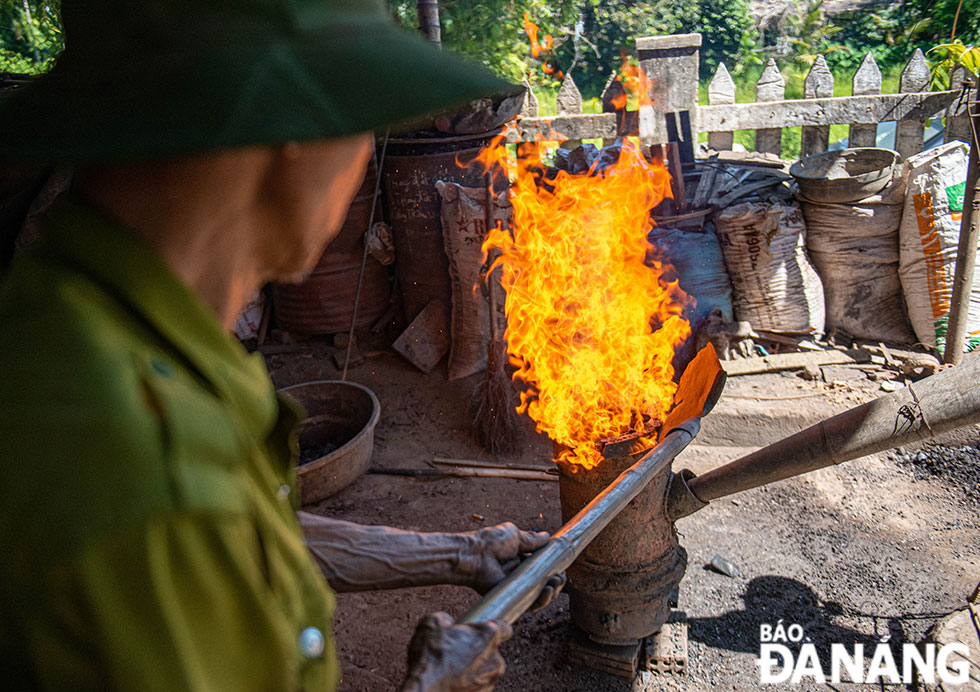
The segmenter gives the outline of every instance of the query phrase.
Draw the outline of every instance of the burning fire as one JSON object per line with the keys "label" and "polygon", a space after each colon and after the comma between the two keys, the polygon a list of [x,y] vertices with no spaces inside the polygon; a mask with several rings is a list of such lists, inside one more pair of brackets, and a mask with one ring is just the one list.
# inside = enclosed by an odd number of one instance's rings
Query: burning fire
{"label": "burning fire", "polygon": [[529,414],[539,429],[566,448],[559,460],[591,468],[602,460],[595,443],[604,438],[645,430],[647,420],[664,418],[674,395],[672,359],[675,347],[690,334],[690,326],[680,315],[689,299],[674,282],[663,281],[663,266],[650,258],[651,209],[670,193],[669,174],[661,163],[649,163],[634,144],[624,140],[618,162],[599,173],[594,166],[588,175],[572,175],[564,171],[548,176],[540,159],[509,159],[500,137],[483,152],[485,164],[505,167],[513,182],[510,193],[515,216],[513,229],[490,229],[483,251],[499,254],[493,265],[502,267],[501,282],[506,292],[507,344],[516,379],[527,383],[518,410]]}
{"label": "burning fire", "polygon": [[652,105],[652,101],[646,76],[628,56],[623,55],[621,67],[615,80],[622,84],[624,91],[613,98],[612,104],[616,110],[625,110],[630,96],[635,96],[637,101],[638,105]]}
{"label": "burning fire", "polygon": [[538,41],[539,28],[529,17],[526,11],[523,16],[523,21],[524,29],[531,43],[531,56],[541,63],[542,71],[546,74],[550,75],[557,79],[562,79],[564,75],[552,62],[550,57],[554,46],[554,40],[552,34],[545,34],[542,43]]}

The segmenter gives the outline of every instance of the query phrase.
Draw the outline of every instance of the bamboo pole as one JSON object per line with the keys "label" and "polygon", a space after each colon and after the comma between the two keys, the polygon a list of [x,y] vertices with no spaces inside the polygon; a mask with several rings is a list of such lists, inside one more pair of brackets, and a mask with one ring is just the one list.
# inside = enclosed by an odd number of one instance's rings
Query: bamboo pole
{"label": "bamboo pole", "polygon": [[977,133],[980,128],[980,116],[977,112],[980,90],[977,97],[968,98],[974,87],[965,87],[970,121],[970,149],[967,180],[965,191],[949,316],[943,359],[944,363],[956,365],[962,362],[978,242],[978,226],[980,222],[980,193],[978,189],[978,170],[980,166]]}
{"label": "bamboo pole", "polygon": [[682,492],[668,502],[668,515],[675,520],[699,509],[712,500],[837,464],[869,454],[924,440],[956,428],[980,422],[980,359],[972,359],[957,367],[945,370],[898,391],[844,412],[793,435],[699,476],[685,475],[684,482],[693,499]]}

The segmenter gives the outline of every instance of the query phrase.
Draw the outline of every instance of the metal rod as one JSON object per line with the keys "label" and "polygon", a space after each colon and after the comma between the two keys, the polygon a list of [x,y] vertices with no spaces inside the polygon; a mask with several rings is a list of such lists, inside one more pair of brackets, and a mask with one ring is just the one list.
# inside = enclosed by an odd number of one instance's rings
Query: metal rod
{"label": "metal rod", "polygon": [[522,563],[505,579],[499,583],[475,606],[459,619],[461,623],[503,619],[512,623],[532,605],[549,578],[567,568],[589,544],[651,480],[669,466],[672,461],[694,438],[700,430],[700,418],[692,418],[670,431],[659,444],[623,473],[558,531],[552,537],[548,544]]}
{"label": "metal rod", "polygon": [[[941,372],[903,389],[837,415],[800,432],[702,475],[686,479],[690,490],[698,500],[705,503],[715,499],[908,443],[920,441],[955,428],[980,422],[980,358],[974,358],[961,365]],[[667,509],[670,516],[680,518],[695,510],[678,511],[673,505]]]}
{"label": "metal rod", "polygon": [[964,345],[967,334],[967,326],[978,241],[978,226],[980,226],[980,191],[978,191],[978,173],[980,165],[977,135],[979,115],[973,112],[975,102],[970,96],[971,87],[965,87],[967,94],[968,111],[971,126],[970,131],[970,150],[958,245],[943,360],[947,364],[959,364],[963,358]]}
{"label": "metal rod", "polygon": [[341,380],[346,381],[354,340],[356,324],[364,274],[368,256],[368,245],[367,236],[374,224],[374,217],[379,196],[382,177],[382,170],[391,128],[387,128],[384,138],[381,153],[379,158],[376,148],[372,153],[372,157],[375,164],[376,178],[372,199],[367,228],[362,238],[363,248],[360,269],[357,282],[350,326],[348,334],[348,340],[342,373]]}

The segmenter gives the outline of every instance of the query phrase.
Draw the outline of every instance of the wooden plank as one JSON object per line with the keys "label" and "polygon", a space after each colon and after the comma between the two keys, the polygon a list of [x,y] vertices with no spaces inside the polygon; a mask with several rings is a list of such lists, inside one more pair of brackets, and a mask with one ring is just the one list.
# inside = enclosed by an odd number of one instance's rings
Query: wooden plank
{"label": "wooden plank", "polygon": [[720,167],[717,162],[719,156],[715,154],[708,158],[708,166],[700,166],[701,176],[693,197],[692,208],[699,209],[705,206],[708,199],[712,197]]}
{"label": "wooden plank", "polygon": [[670,142],[667,149],[668,165],[671,181],[670,179],[674,201],[675,209],[682,213],[687,211],[687,198],[686,191],[683,179],[683,170],[680,155],[680,145],[676,142]]}
{"label": "wooden plank", "polygon": [[[870,50],[865,56],[861,64],[852,79],[852,96],[871,95],[877,95],[881,93],[882,79],[881,72]],[[877,124],[858,124],[850,124],[849,133],[849,147],[876,147]]]}
{"label": "wooden plank", "polygon": [[[782,101],[785,95],[785,83],[774,59],[771,57],[757,83],[756,105],[762,105],[766,103]],[[730,127],[724,128],[729,130],[746,129],[756,129],[755,150],[759,152],[781,155],[781,141],[782,133],[781,128],[787,125],[780,123],[775,127],[771,127],[779,121],[770,119],[768,128],[764,126],[760,129],[755,127]],[[699,123],[698,130],[703,131],[712,131]],[[721,107],[734,110],[731,106]]]}
{"label": "wooden plank", "polygon": [[871,362],[871,354],[863,349],[849,349],[846,350],[810,351],[803,353],[789,353],[735,360],[721,361],[722,366],[728,376],[736,376],[803,368],[807,366],[815,366]]}
{"label": "wooden plank", "polygon": [[928,118],[942,115],[951,104],[955,103],[959,95],[958,91],[916,93],[787,100],[769,103],[746,103],[724,106],[703,106],[698,109],[699,130],[708,132],[771,127],[775,125],[782,127],[857,123],[862,124],[875,124],[879,122]]}
{"label": "wooden plank", "polygon": [[661,36],[640,37],[636,39],[636,48],[638,52],[669,50],[696,48],[702,46],[702,35],[699,33],[691,33],[687,34],[676,34]]}
{"label": "wooden plank", "polygon": [[439,300],[432,300],[423,309],[404,332],[396,340],[392,345],[393,349],[423,372],[429,372],[450,349],[449,327],[446,310]]}
{"label": "wooden plank", "polygon": [[[908,117],[899,121],[896,127],[895,142],[894,148],[904,159],[923,150],[925,124],[924,120],[933,114],[914,119]],[[928,89],[930,81],[930,71],[921,49],[917,48],[902,73],[900,80],[900,92],[905,93],[917,93]]]}
{"label": "wooden plank", "polygon": [[561,83],[556,99],[557,113],[560,115],[581,114],[583,105],[582,96],[571,74],[566,74]]}
{"label": "wooden plank", "polygon": [[667,143],[663,113],[678,113],[696,109],[698,101],[698,81],[700,34],[682,34],[670,36],[640,37],[636,42],[639,66],[641,99],[639,122],[639,134],[643,144]]}
{"label": "wooden plank", "polygon": [[[518,131],[512,129],[508,134],[508,141],[521,141],[534,142],[537,136],[546,141],[563,141],[567,139],[600,138],[615,138],[620,136],[617,126],[617,113],[601,113],[599,114],[580,114],[521,119],[518,124]],[[625,134],[636,134],[636,120],[634,116],[632,122],[634,130]],[[631,113],[635,116],[636,112],[627,111],[627,115]]]}
{"label": "wooden plank", "polygon": [[[823,55],[818,55],[804,82],[804,98],[822,98],[833,97],[834,87],[834,79]],[[829,125],[822,125],[818,126],[805,126],[802,130],[801,156],[806,156],[827,151],[829,144]]]}
{"label": "wooden plank", "polygon": [[[716,106],[702,106],[697,109],[697,130],[711,133],[738,130],[808,125],[855,124],[875,125],[879,122],[937,117],[947,114],[947,110],[958,105],[960,90],[950,91],[789,100]],[[626,111],[622,117],[624,125],[619,129],[616,113],[585,114],[527,118],[518,121],[518,127],[508,133],[508,142],[533,142],[537,136],[546,141],[560,141],[571,138],[612,138],[638,135],[638,111]],[[959,117],[966,112],[965,100],[951,115]]]}
{"label": "wooden plank", "polygon": [[[719,64],[708,88],[708,104],[717,106],[735,104],[735,84],[724,63]],[[711,149],[722,151],[733,150],[733,131],[726,132],[711,132],[708,136],[708,144]]]}

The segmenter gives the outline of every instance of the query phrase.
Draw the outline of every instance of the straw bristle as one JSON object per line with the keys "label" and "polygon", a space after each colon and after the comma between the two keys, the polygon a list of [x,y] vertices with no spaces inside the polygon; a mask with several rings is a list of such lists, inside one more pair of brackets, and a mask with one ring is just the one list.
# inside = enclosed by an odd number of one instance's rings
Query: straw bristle
{"label": "straw bristle", "polygon": [[501,345],[492,340],[488,344],[488,358],[486,372],[474,391],[470,402],[469,411],[475,436],[483,447],[494,454],[517,452],[521,446],[521,421],[516,409],[517,403],[514,385],[506,367],[506,356]]}

